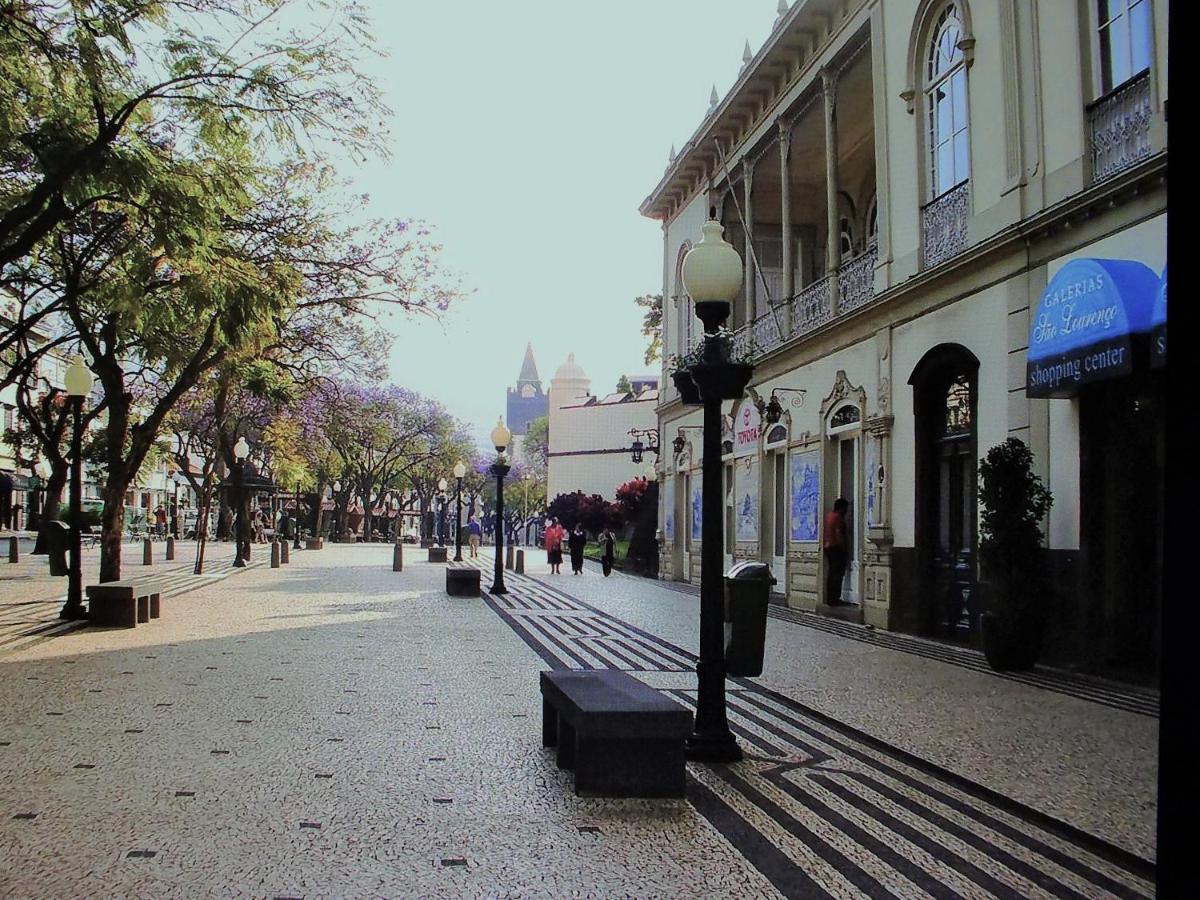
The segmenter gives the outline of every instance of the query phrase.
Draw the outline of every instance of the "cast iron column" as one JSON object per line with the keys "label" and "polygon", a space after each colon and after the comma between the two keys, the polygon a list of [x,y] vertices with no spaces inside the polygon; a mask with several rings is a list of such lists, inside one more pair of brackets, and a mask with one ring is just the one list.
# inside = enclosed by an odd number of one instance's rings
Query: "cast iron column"
{"label": "cast iron column", "polygon": [[461,544],[461,532],[462,528],[461,519],[461,494],[462,478],[456,478],[456,553],[453,561],[462,561]]}
{"label": "cast iron column", "polygon": [[60,619],[81,619],[87,617],[83,607],[81,544],[82,512],[81,498],[82,490],[82,456],[81,441],[83,396],[72,396],[73,429],[71,474],[70,533],[67,601],[60,612]]}
{"label": "cast iron column", "polygon": [[504,562],[503,556],[504,546],[503,515],[504,517],[503,496],[504,477],[509,472],[510,467],[498,459],[490,470],[497,480],[497,490],[496,511],[494,580],[489,592],[494,595],[508,593],[503,582]]}
{"label": "cast iron column", "polygon": [[[300,509],[301,495],[299,482],[297,482],[294,514],[292,523],[294,532],[293,549],[297,550],[301,549],[300,538]],[[317,502],[323,502],[319,496]]]}
{"label": "cast iron column", "polygon": [[245,567],[247,563],[244,557],[243,527],[245,523],[244,506],[244,460],[237,460],[238,473],[236,497],[235,534],[236,555],[233,563],[233,567]]}

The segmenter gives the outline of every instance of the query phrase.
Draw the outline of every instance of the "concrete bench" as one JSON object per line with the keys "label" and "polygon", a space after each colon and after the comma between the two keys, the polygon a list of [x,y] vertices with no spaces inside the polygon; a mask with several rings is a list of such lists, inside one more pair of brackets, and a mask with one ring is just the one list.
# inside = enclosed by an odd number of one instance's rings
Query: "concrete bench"
{"label": "concrete bench", "polygon": [[428,548],[428,561],[432,563],[443,563],[447,562],[447,548],[440,546],[433,546]]}
{"label": "concrete bench", "polygon": [[134,628],[139,623],[146,623],[160,616],[160,584],[151,578],[110,582],[85,587],[89,605],[89,623],[94,625]]}
{"label": "concrete bench", "polygon": [[543,702],[543,746],[557,746],[557,767],[574,770],[576,794],[584,796],[630,797],[684,797],[686,774],[685,740],[693,727],[692,712],[624,672],[616,670],[541,671],[540,686]]}
{"label": "concrete bench", "polygon": [[481,570],[463,563],[451,563],[446,572],[446,590],[449,596],[476,597],[481,596]]}

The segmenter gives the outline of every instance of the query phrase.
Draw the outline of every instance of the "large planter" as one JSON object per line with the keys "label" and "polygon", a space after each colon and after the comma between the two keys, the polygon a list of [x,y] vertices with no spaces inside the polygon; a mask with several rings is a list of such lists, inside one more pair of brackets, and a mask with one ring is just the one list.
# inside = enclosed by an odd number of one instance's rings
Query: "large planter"
{"label": "large planter", "polygon": [[695,383],[692,379],[690,373],[681,369],[672,373],[671,377],[680,395],[682,403],[686,404],[695,405],[701,403],[700,395]]}
{"label": "large planter", "polygon": [[753,365],[746,363],[705,363],[694,365],[689,371],[692,380],[698,389],[700,397],[704,399],[729,400],[741,400],[753,374]]}
{"label": "large planter", "polygon": [[1039,618],[1030,614],[1003,613],[985,612],[981,617],[981,637],[984,654],[990,666],[997,671],[1020,671],[1032,669],[1041,653],[1044,631],[1043,624]]}

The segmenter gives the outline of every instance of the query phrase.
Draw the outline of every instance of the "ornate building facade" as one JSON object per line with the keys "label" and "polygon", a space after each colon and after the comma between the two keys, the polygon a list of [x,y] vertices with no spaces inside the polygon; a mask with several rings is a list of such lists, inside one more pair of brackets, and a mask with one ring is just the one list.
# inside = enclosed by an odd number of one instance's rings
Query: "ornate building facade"
{"label": "ornate building facade", "polygon": [[[688,351],[701,329],[680,277],[680,265],[706,217],[716,217],[743,258],[746,279],[728,325],[757,367],[747,398],[728,407],[724,465],[726,561],[755,557],[773,566],[782,603],[891,629],[970,642],[979,628],[977,464],[990,448],[1013,436],[1029,445],[1055,502],[1044,528],[1056,575],[1048,660],[1147,679],[1154,678],[1161,582],[1166,289],[1167,141],[1167,4],[1158,0],[1067,0],[1052,4],[1023,0],[797,0],[780,13],[766,44],[747,60],[733,88],[713,105],[640,208],[663,229],[664,360]],[[700,411],[681,403],[665,364],[657,417],[664,449],[682,436],[684,452],[661,457],[661,575],[699,580]],[[851,560],[841,591],[847,608],[822,603],[821,518],[839,496],[850,501]]]}

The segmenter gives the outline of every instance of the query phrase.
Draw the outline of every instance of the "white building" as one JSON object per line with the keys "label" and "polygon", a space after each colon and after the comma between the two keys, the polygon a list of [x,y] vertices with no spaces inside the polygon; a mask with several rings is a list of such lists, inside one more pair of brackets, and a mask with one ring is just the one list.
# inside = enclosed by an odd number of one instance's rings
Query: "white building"
{"label": "white building", "polygon": [[652,379],[636,379],[643,390],[638,394],[618,392],[599,398],[590,393],[591,381],[572,352],[550,381],[549,400],[549,464],[547,498],[551,501],[560,494],[580,491],[613,500],[618,485],[646,474],[646,461],[636,465],[631,458],[631,429],[655,432],[658,395]]}
{"label": "white building", "polygon": [[[969,641],[978,630],[978,597],[955,583],[976,578],[978,539],[977,461],[1011,435],[1028,444],[1055,500],[1046,527],[1056,583],[1046,660],[1154,675],[1161,600],[1167,177],[1167,3],[1160,0],[982,2],[978,0],[795,0],[726,95],[712,106],[640,208],[663,227],[664,358],[687,351],[701,330],[680,278],[681,262],[711,211],[743,258],[746,282],[728,323],[757,366],[747,398],[727,408],[731,433],[725,456],[726,560],[755,557],[771,564],[788,605],[831,615],[847,614],[822,602],[821,515],[842,495],[851,502],[852,560],[841,590],[851,617],[880,627]],[[667,578],[698,580],[700,460],[699,408],[682,404],[665,363],[659,420],[664,448],[682,433],[685,452],[663,456],[661,573]],[[780,422],[765,428],[759,413],[773,396],[783,408]]]}

